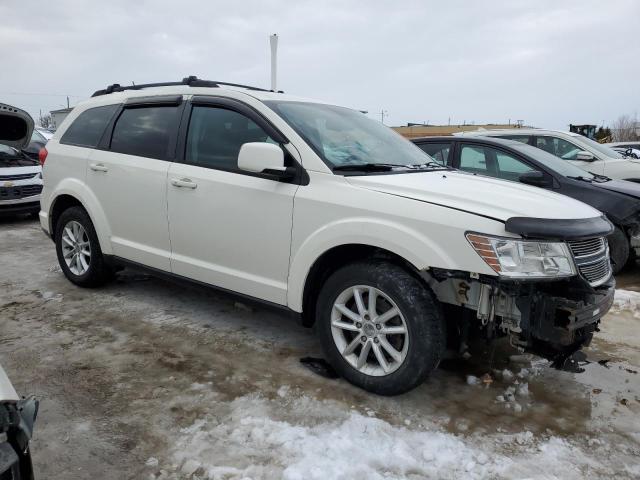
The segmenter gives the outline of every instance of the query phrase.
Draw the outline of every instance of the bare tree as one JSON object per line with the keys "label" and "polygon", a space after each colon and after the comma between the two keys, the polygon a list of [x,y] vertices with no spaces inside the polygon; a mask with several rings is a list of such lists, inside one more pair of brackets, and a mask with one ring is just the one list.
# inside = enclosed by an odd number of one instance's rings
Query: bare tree
{"label": "bare tree", "polygon": [[638,139],[638,133],[637,135],[638,125],[637,119],[629,115],[620,115],[613,123],[611,128],[613,135],[614,141],[618,142],[627,141],[634,141]]}
{"label": "bare tree", "polygon": [[47,129],[53,126],[52,116],[49,114],[47,114],[43,116],[40,116],[39,121],[39,125],[43,128]]}

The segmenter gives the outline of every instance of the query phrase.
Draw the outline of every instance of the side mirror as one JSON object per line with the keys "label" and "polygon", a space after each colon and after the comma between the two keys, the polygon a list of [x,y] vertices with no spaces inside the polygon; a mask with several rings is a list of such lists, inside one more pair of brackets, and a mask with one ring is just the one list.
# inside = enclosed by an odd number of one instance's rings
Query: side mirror
{"label": "side mirror", "polygon": [[586,161],[591,162],[595,160],[595,156],[591,153],[586,151],[579,151],[576,156],[576,160],[581,161]]}
{"label": "side mirror", "polygon": [[523,173],[519,177],[519,181],[522,183],[538,187],[549,187],[552,183],[549,177],[541,172],[537,171],[532,171]]}
{"label": "side mirror", "polygon": [[284,162],[284,154],[282,150],[279,146],[273,144],[262,142],[250,142],[242,145],[238,157],[238,168],[242,170],[254,173],[264,173],[272,175],[279,178],[291,178],[295,173],[294,169],[285,167]]}

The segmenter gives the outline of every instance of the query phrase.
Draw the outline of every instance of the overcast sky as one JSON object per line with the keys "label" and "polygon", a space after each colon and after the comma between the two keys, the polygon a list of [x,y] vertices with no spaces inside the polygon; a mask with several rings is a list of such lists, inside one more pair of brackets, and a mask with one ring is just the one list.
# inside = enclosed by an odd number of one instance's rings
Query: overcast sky
{"label": "overcast sky", "polygon": [[568,123],[610,123],[621,114],[640,114],[640,0],[412,1],[319,1],[198,0],[166,1],[0,0],[0,60],[0,101],[27,109],[33,115],[65,106],[68,94],[72,105],[111,83],[129,84],[179,80],[185,75],[269,87],[269,33],[279,33],[279,88],[293,94],[322,99],[379,114],[382,109],[389,111],[384,123],[394,125],[427,121],[432,124],[502,122],[524,120],[526,124],[566,130]]}

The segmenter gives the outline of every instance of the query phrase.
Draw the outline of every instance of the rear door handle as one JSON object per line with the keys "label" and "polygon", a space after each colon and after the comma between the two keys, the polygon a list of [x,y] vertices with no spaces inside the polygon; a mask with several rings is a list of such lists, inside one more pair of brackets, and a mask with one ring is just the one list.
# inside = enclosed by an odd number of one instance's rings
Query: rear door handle
{"label": "rear door handle", "polygon": [[171,184],[176,187],[183,188],[188,188],[193,189],[197,188],[197,184],[191,181],[190,179],[186,178],[184,178],[180,179],[175,178],[171,179]]}
{"label": "rear door handle", "polygon": [[98,172],[107,172],[108,170],[108,169],[105,165],[101,164],[97,164],[93,163],[95,164],[90,164],[91,171],[92,170]]}

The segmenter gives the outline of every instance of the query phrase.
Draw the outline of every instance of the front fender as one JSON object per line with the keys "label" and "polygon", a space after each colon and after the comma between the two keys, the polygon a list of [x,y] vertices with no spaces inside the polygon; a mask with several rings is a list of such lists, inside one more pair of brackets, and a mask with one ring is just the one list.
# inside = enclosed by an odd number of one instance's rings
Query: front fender
{"label": "front fender", "polygon": [[52,213],[57,199],[64,195],[68,195],[79,201],[87,212],[92,222],[97,235],[102,252],[107,255],[112,254],[112,248],[110,240],[111,236],[111,230],[104,211],[95,195],[87,185],[78,179],[74,178],[65,178],[58,183],[51,194],[46,196],[51,199],[49,204],[46,209],[48,216],[49,230],[53,237]]}
{"label": "front fender", "polygon": [[419,232],[400,224],[373,218],[348,218],[325,225],[308,236],[295,251],[290,265],[287,300],[289,308],[297,312],[302,312],[304,287],[311,268],[321,255],[335,247],[352,244],[360,244],[385,249],[403,258],[420,271],[434,264],[451,264],[455,263],[448,253],[427,237]]}

